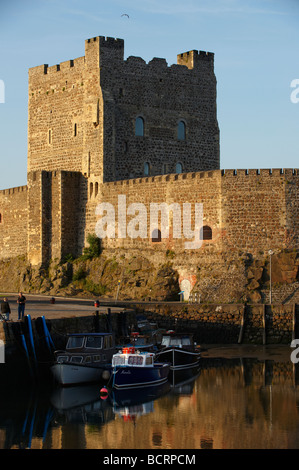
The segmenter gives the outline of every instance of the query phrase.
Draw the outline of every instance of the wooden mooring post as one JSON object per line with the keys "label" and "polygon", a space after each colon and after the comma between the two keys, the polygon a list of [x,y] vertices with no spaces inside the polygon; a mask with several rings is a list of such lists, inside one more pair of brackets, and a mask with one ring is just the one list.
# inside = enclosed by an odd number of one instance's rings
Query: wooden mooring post
{"label": "wooden mooring post", "polygon": [[244,304],[243,309],[241,320],[241,323],[239,335],[238,340],[238,344],[241,344],[242,342],[244,329],[245,317],[245,308],[246,308]]}
{"label": "wooden mooring post", "polygon": [[266,306],[264,303],[263,308],[263,319],[262,317],[263,325],[263,345],[267,344],[266,343]]}

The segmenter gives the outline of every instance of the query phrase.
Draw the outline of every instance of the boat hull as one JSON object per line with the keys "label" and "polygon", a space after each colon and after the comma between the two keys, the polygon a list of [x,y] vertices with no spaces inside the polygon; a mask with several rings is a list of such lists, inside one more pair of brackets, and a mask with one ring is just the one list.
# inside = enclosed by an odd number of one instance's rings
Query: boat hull
{"label": "boat hull", "polygon": [[168,348],[164,350],[160,351],[156,353],[156,360],[163,362],[168,362],[170,365],[170,370],[180,370],[193,367],[199,364],[200,358],[200,352],[194,352],[178,348],[172,347],[174,348]]}
{"label": "boat hull", "polygon": [[169,364],[163,364],[157,363],[152,367],[144,367],[116,366],[113,370],[113,388],[118,389],[124,389],[141,387],[157,385],[161,384],[167,381],[170,368],[169,369]]}
{"label": "boat hull", "polygon": [[103,372],[107,369],[104,367],[96,367],[86,366],[78,364],[64,363],[56,363],[51,367],[51,371],[56,381],[63,386],[97,382],[101,381],[103,378]]}

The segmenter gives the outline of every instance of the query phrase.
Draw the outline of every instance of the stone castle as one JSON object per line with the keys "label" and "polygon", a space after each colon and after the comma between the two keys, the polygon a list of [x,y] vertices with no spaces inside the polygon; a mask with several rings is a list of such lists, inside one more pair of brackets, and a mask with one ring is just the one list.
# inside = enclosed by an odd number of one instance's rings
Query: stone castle
{"label": "stone castle", "polygon": [[[158,264],[170,256],[180,277],[180,283],[189,292],[198,281],[200,272],[210,272],[209,283],[215,286],[229,282],[232,287],[249,267],[261,270],[258,259],[267,258],[270,248],[278,258],[284,252],[293,252],[291,266],[288,258],[282,281],[297,286],[298,277],[299,213],[299,169],[220,170],[219,131],[216,106],[216,83],[213,53],[195,50],[179,54],[175,65],[168,66],[164,59],[154,58],[148,64],[140,57],[124,57],[124,40],[99,36],[85,41],[85,56],[52,66],[42,65],[29,69],[28,138],[28,166],[27,185],[0,191],[0,256],[2,260],[24,255],[32,265],[47,265],[51,259],[61,260],[67,255],[80,256],[86,243],[87,235],[94,232],[98,218],[96,207],[102,201],[117,207],[119,196],[125,197],[127,206],[132,203],[142,203],[149,210],[150,203],[185,204],[203,203],[203,243],[199,249],[186,250],[184,234],[180,239],[173,236],[173,214],[168,217],[168,237],[162,239],[159,224],[144,238],[115,237],[102,240],[104,250],[128,256],[140,254]],[[260,281],[254,273],[250,279]]]}

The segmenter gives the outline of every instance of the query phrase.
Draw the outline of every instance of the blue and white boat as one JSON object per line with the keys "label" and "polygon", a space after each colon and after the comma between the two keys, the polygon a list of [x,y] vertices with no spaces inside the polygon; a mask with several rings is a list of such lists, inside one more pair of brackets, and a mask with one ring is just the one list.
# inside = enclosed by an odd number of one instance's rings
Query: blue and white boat
{"label": "blue and white boat", "polygon": [[158,385],[167,381],[170,368],[169,363],[160,363],[154,362],[155,356],[154,352],[142,352],[132,347],[124,348],[112,357],[112,388],[118,389],[142,387],[149,386]]}

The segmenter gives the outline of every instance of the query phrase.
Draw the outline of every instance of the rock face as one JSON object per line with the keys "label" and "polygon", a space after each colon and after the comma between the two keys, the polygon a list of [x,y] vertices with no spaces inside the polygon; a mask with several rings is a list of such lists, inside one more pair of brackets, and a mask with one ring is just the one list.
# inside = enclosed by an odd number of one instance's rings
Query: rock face
{"label": "rock face", "polygon": [[[180,257],[166,255],[163,264],[158,257],[150,259],[141,255],[129,256],[120,250],[113,257],[107,253],[92,259],[81,258],[63,263],[51,262],[48,267],[33,267],[22,257],[0,262],[0,292],[16,292],[20,290],[30,293],[42,293],[52,295],[84,296],[124,300],[179,300],[180,283],[183,278],[182,274],[187,268]],[[201,264],[194,269],[192,291],[199,293],[201,303],[245,303],[269,303],[270,275],[270,266],[269,257],[254,259],[246,257],[235,260],[217,260],[211,259],[210,263]],[[272,256],[271,264],[272,278],[272,301],[282,303],[295,302],[299,303],[299,257],[297,252],[285,252]]]}

